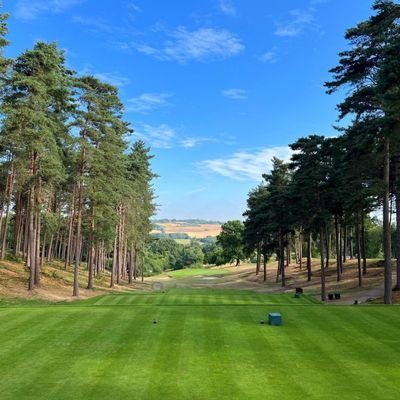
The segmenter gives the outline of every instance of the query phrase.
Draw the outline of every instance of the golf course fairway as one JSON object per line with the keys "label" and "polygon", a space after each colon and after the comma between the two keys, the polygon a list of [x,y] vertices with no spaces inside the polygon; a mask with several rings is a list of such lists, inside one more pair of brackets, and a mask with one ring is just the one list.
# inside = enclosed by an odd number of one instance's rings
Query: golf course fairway
{"label": "golf course fairway", "polygon": [[[68,304],[48,305],[22,304],[0,307],[0,352],[1,400],[45,399],[126,399],[327,399],[378,399],[383,400],[398,399],[400,374],[400,309],[395,306],[327,306],[319,304],[305,296],[299,299],[287,294],[261,294],[243,291],[204,289],[172,289],[148,293],[108,295]],[[281,312],[283,326],[270,326],[259,322],[267,319],[268,312]]]}

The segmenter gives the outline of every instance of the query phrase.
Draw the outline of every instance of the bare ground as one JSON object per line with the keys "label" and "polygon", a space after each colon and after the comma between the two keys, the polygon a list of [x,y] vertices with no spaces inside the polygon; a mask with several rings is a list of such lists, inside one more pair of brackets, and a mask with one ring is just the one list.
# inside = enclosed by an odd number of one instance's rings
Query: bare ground
{"label": "bare ground", "polygon": [[[269,263],[267,267],[267,282],[263,281],[263,270],[256,276],[254,264],[244,264],[236,268],[231,265],[211,268],[226,271],[223,275],[207,276],[199,275],[178,279],[172,278],[165,274],[146,279],[143,283],[137,280],[133,285],[122,284],[109,289],[109,272],[95,279],[95,290],[86,290],[87,274],[83,265],[80,280],[80,298],[83,299],[118,291],[155,290],[166,287],[186,288],[194,287],[238,289],[269,293],[278,292],[293,292],[296,287],[302,287],[306,293],[319,300],[320,294],[320,268],[318,260],[313,260],[311,281],[307,282],[307,272],[304,267],[300,270],[299,265],[292,264],[286,268],[286,287],[282,287],[280,282],[276,282],[277,262]],[[64,270],[62,264],[56,262],[47,264],[42,267],[41,287],[31,291],[27,291],[28,272],[22,264],[3,260],[0,264],[0,299],[18,299],[41,300],[53,302],[69,301],[74,300],[72,293],[73,269]],[[336,282],[336,269],[334,260],[326,272],[326,293],[341,292],[341,300],[330,301],[326,304],[353,304],[356,299],[361,304],[373,300],[379,302],[383,295],[383,264],[377,260],[369,260],[367,274],[363,276],[363,283],[361,287],[358,286],[357,260],[350,260],[345,264],[341,282]],[[394,292],[393,296],[394,302],[400,304],[400,292]]]}
{"label": "bare ground", "polygon": [[[15,299],[42,300],[52,302],[71,301],[77,299],[72,296],[73,270],[71,266],[68,270],[64,270],[62,264],[57,262],[47,264],[42,266],[41,283],[40,287],[30,291],[27,290],[28,278],[28,271],[23,264],[9,261],[0,261],[0,299],[6,299],[10,300]],[[86,289],[87,281],[87,272],[82,264],[82,271],[80,275],[80,299],[84,299],[116,291],[152,290],[152,282],[138,282],[131,285],[117,285],[112,289],[109,288],[109,280],[110,276],[108,272],[100,277],[95,278],[95,290],[90,290]]]}

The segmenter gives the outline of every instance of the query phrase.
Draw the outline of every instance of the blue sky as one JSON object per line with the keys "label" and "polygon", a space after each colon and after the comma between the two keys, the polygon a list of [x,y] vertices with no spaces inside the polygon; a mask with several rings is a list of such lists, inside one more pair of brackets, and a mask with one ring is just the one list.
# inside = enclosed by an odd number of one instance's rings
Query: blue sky
{"label": "blue sky", "polygon": [[3,8],[11,14],[9,24],[11,44],[6,53],[11,57],[30,47],[38,40],[55,41],[66,51],[69,67],[82,74],[92,74],[119,87],[121,96],[126,106],[126,119],[132,123],[136,133],[129,139],[142,138],[152,147],[154,170],[161,176],[155,183],[160,218],[198,218],[224,220],[240,218],[245,209],[248,191],[261,181],[261,174],[269,170],[273,156],[289,160],[288,144],[300,137],[313,133],[333,136],[337,117],[335,106],[342,95],[329,96],[324,93],[323,82],[329,79],[328,69],[337,64],[337,53],[347,47],[343,35],[345,30],[370,15],[371,0],[121,0],[3,0]]}

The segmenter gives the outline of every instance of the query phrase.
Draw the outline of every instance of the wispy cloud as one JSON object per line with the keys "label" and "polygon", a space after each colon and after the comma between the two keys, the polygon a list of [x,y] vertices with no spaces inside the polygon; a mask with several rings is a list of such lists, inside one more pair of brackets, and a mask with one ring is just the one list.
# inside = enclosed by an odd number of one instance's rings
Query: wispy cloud
{"label": "wispy cloud", "polygon": [[243,89],[235,88],[230,88],[221,91],[221,94],[226,97],[235,100],[245,100],[248,98],[247,91]]}
{"label": "wispy cloud", "polygon": [[94,76],[98,79],[106,83],[108,83],[112,85],[117,87],[121,87],[129,85],[131,81],[130,80],[129,78],[123,76],[117,72],[107,72],[105,73],[95,73]]}
{"label": "wispy cloud", "polygon": [[283,37],[294,37],[302,34],[307,27],[314,23],[314,16],[311,10],[302,10],[294,9],[289,12],[291,18],[287,21],[283,23],[278,23],[275,31],[275,35]]}
{"label": "wispy cloud", "polygon": [[209,142],[217,143],[221,143],[221,140],[217,138],[203,137],[187,137],[189,138],[182,139],[179,143],[181,147],[188,149],[196,147],[204,143]]}
{"label": "wispy cloud", "polygon": [[139,124],[135,131],[134,136],[139,139],[143,140],[152,147],[165,149],[182,148],[189,150],[204,144],[207,143],[232,144],[232,139],[227,139],[223,137],[190,136],[183,135],[182,133],[183,127],[175,128],[165,124],[154,125],[148,124]]}
{"label": "wispy cloud", "polygon": [[137,139],[141,139],[148,143],[151,147],[158,148],[168,149],[174,147],[174,141],[177,135],[177,133],[175,129],[165,124],[161,124],[157,126],[147,124],[143,124],[134,134]]}
{"label": "wispy cloud", "polygon": [[130,79],[122,75],[118,72],[93,72],[93,68],[90,64],[86,64],[79,72],[80,75],[91,75],[103,82],[110,84],[117,87],[121,87],[126,86],[130,84]]}
{"label": "wispy cloud", "polygon": [[143,93],[137,97],[129,99],[127,102],[126,111],[129,112],[135,112],[145,114],[150,112],[158,108],[163,107],[169,104],[168,99],[173,95],[169,93]]}
{"label": "wispy cloud", "polygon": [[266,63],[274,63],[278,61],[278,57],[276,52],[276,48],[272,48],[271,50],[267,51],[260,56],[259,58],[261,62]]}
{"label": "wispy cloud", "polygon": [[72,18],[72,22],[80,24],[89,28],[94,31],[99,32],[107,32],[109,33],[114,31],[115,30],[113,26],[102,18],[101,17],[87,16],[81,16],[77,15]]}
{"label": "wispy cloud", "polygon": [[225,14],[231,16],[235,16],[237,15],[237,11],[235,7],[231,1],[229,0],[219,0],[218,3],[220,11]]}
{"label": "wispy cloud", "polygon": [[141,13],[142,11],[141,7],[136,4],[132,2],[127,2],[126,5],[126,7],[129,11],[137,13]]}
{"label": "wispy cloud", "polygon": [[236,180],[245,180],[260,181],[262,177],[262,174],[270,171],[272,167],[272,158],[275,157],[279,158],[285,161],[289,161],[292,153],[291,149],[286,146],[265,148],[254,152],[237,152],[228,157],[202,161],[197,165],[203,170],[212,172]]}
{"label": "wispy cloud", "polygon": [[240,39],[227,30],[218,28],[201,28],[197,30],[191,31],[184,27],[178,27],[174,32],[167,32],[167,37],[162,47],[153,46],[146,43],[134,44],[136,50],[147,55],[153,56],[159,59],[170,60],[176,61],[180,63],[186,63],[192,61],[208,61],[218,59],[223,59],[237,55],[242,52],[245,48]]}
{"label": "wispy cloud", "polygon": [[316,14],[318,10],[318,7],[330,1],[331,0],[309,0],[307,8],[303,9],[293,9],[289,11],[289,18],[284,22],[278,22],[276,25],[275,35],[282,37],[294,37],[303,34],[306,30],[311,29],[321,32],[321,28],[316,21]]}
{"label": "wispy cloud", "polygon": [[70,8],[79,4],[86,0],[18,0],[15,5],[14,14],[17,18],[27,20],[32,20],[38,18],[41,14],[48,13],[60,13],[65,11]]}

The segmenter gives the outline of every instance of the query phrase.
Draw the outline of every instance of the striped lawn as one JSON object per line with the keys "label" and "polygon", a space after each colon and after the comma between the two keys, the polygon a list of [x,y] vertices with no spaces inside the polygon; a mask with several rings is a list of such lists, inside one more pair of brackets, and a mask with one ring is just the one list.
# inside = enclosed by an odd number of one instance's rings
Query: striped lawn
{"label": "striped lawn", "polygon": [[[264,295],[250,292],[194,289],[127,295],[110,295],[68,305],[4,307],[0,309],[0,399],[192,399],[398,399],[400,391],[400,308],[393,306],[324,306],[313,303],[309,298],[295,299],[290,295]],[[284,326],[276,327],[258,324],[271,311],[282,312]]]}

